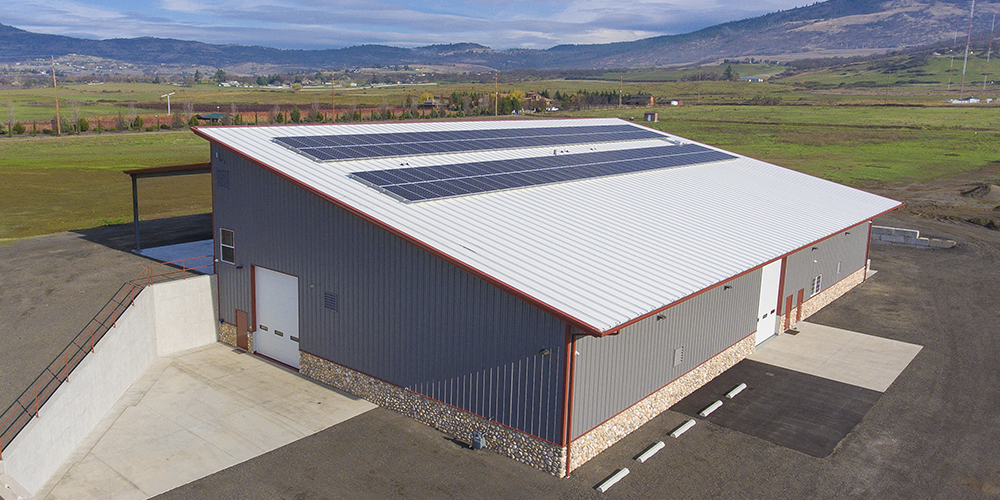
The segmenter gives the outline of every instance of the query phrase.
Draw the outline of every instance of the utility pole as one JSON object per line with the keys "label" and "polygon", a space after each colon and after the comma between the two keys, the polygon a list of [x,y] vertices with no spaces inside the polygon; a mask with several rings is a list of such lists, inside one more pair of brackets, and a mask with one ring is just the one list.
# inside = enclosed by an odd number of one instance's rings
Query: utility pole
{"label": "utility pole", "polygon": [[331,118],[335,123],[337,119],[335,104],[335,72],[331,71],[331,94],[332,116]]}
{"label": "utility pole", "polygon": [[989,68],[990,59],[995,25],[996,13],[994,6],[994,10],[993,19],[991,25],[991,33],[988,46],[988,52],[985,71],[984,72],[984,78],[983,91],[987,90],[986,89],[987,81],[989,72],[988,68]]}
{"label": "utility pole", "polygon": [[54,61],[54,55],[52,58],[52,75],[54,92],[55,96],[56,110],[56,123],[57,135],[61,135],[61,119],[59,109],[59,105],[57,88],[55,72]]}
{"label": "utility pole", "polygon": [[498,73],[499,72],[495,73],[495,117],[498,116],[498,102],[499,98],[498,87]]}
{"label": "utility pole", "polygon": [[622,103],[623,83],[623,75],[620,75],[620,84],[619,99],[618,108],[621,109],[622,107]]}
{"label": "utility pole", "polygon": [[973,0],[970,13],[970,23],[968,35],[967,44],[965,55],[965,60],[963,64],[963,68],[962,81],[960,89],[960,100],[964,99],[964,87],[969,50],[971,43],[971,35],[973,23],[974,16],[975,0]]}

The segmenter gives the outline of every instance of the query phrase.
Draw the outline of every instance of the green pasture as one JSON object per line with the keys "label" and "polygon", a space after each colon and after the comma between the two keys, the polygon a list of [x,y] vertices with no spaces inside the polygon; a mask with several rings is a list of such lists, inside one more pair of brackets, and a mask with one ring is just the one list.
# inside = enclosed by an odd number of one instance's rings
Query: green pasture
{"label": "green pasture", "polygon": [[[5,180],[0,185],[0,198],[2,205],[0,220],[0,239],[22,237],[131,221],[132,214],[130,178],[122,170],[147,167],[205,162],[209,159],[208,143],[190,132],[133,133],[51,137],[29,137],[0,140],[0,175]],[[151,218],[201,213],[211,210],[210,183],[205,175],[140,180],[140,211],[144,218]]]}
{"label": "green pasture", "polygon": [[[659,121],[654,128],[830,180],[850,185],[864,185],[873,181],[888,182],[917,182],[978,169],[1000,160],[1000,132],[994,129],[996,110],[985,108],[958,108],[759,106],[684,106],[659,109]],[[587,115],[614,116],[641,121],[641,112],[612,110]]]}
{"label": "green pasture", "polygon": [[[1000,134],[996,130],[997,105],[944,105],[942,95],[890,96],[888,107],[878,92],[845,94],[803,89],[795,85],[735,82],[650,82],[635,84],[625,83],[626,93],[651,92],[663,99],[681,99],[685,105],[656,107],[661,121],[653,126],[661,130],[842,183],[863,186],[871,182],[917,182],[977,169],[1000,160]],[[27,236],[128,221],[131,216],[130,181],[120,170],[208,161],[208,143],[186,131],[85,134],[77,136],[0,138],[0,196],[3,204],[0,239]],[[325,111],[329,97],[328,91],[233,89],[204,85],[188,88],[143,84],[107,84],[99,86],[69,85],[59,95],[100,100],[110,95],[158,101],[161,93],[175,89],[174,106],[179,110],[185,100],[224,108],[230,103],[280,103],[285,111],[291,102],[305,109],[316,99]],[[211,196],[208,179],[191,176],[141,181],[141,212],[146,219],[209,211]],[[454,92],[493,92],[493,84],[478,84],[337,89],[338,110],[354,105],[378,106],[382,102],[392,105],[425,92],[444,97]],[[553,80],[500,84],[501,92],[512,90],[562,92],[617,90],[617,81]],[[613,116],[640,121],[647,108],[623,109],[614,108],[561,112],[544,116]],[[0,102],[13,95],[23,107],[45,95],[41,90],[0,91]],[[756,95],[780,98],[781,105],[747,105]]]}

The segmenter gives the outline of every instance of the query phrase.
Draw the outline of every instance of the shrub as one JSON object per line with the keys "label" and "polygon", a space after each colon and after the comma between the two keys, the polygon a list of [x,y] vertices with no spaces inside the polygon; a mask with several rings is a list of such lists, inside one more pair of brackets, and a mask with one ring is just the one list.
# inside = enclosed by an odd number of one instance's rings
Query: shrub
{"label": "shrub", "polygon": [[196,116],[192,116],[188,121],[188,126],[191,127],[197,126],[199,125],[199,121],[197,117]]}
{"label": "shrub", "polygon": [[20,122],[16,122],[12,129],[12,132],[16,135],[20,135],[25,133],[26,129],[24,125]]}
{"label": "shrub", "polygon": [[78,131],[82,133],[88,131],[90,127],[90,125],[88,121],[84,118],[80,118],[77,123]]}
{"label": "shrub", "polygon": [[140,116],[136,116],[132,124],[132,128],[136,130],[141,130],[143,127],[144,123],[141,117]]}

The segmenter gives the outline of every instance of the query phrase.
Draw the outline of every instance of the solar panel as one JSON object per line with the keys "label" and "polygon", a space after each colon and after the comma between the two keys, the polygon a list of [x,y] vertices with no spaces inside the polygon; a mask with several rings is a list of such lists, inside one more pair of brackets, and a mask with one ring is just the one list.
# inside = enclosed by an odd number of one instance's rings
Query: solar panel
{"label": "solar panel", "polygon": [[526,147],[534,147],[656,139],[664,139],[663,135],[648,129],[627,125],[593,125],[573,127],[540,127],[513,129],[471,130],[411,133],[369,134],[326,136],[310,136],[276,137],[273,141],[317,161],[326,161],[446,153],[497,150]]}
{"label": "solar panel", "polygon": [[678,145],[548,156],[544,157],[467,163],[450,165],[353,172],[349,176],[410,202],[496,191],[507,189],[676,167],[734,159],[735,156],[694,144]]}

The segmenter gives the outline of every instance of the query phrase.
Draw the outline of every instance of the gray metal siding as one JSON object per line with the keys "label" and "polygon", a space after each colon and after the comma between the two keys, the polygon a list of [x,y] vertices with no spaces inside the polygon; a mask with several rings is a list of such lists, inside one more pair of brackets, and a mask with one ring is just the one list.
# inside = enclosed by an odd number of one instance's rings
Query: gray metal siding
{"label": "gray metal siding", "polygon": [[[252,264],[299,277],[301,350],[542,438],[558,443],[561,429],[565,325],[557,319],[259,167],[213,145],[213,168],[229,169],[230,189],[215,188],[215,225],[235,230],[236,262],[244,268],[219,263],[220,311],[231,323],[235,308],[252,312],[250,270]],[[326,293],[336,294],[337,310],[324,307]]]}
{"label": "gray metal siding", "polygon": [[[800,289],[804,289],[804,301],[810,297],[812,281],[816,276],[822,274],[820,292],[833,285],[866,265],[869,223],[864,222],[818,243],[787,256],[783,292],[785,297],[793,296],[793,304],[797,304],[797,294]],[[840,273],[836,271],[840,262]]]}
{"label": "gray metal siding", "polygon": [[[757,308],[760,294],[761,270],[757,269],[727,283],[730,289],[718,286],[678,304],[657,315],[645,319],[623,329],[619,335],[600,338],[582,337],[577,340],[572,421],[573,438],[578,437],[666,385],[755,331]],[[683,363],[674,367],[674,351],[683,346]]]}

